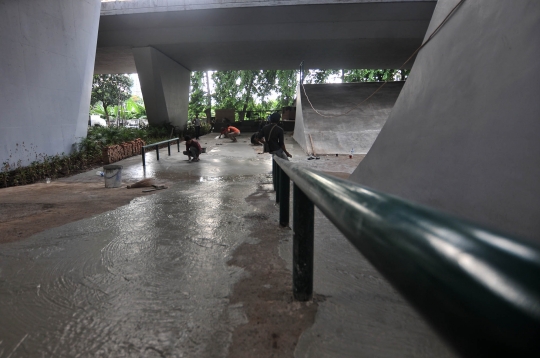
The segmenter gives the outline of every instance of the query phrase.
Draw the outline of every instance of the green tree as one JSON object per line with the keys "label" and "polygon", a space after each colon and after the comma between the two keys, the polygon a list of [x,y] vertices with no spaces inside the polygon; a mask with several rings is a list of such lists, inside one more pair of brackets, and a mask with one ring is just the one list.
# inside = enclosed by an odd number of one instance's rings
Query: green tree
{"label": "green tree", "polygon": [[330,76],[333,75],[338,75],[340,74],[342,70],[322,69],[313,69],[311,70],[307,70],[305,74],[305,78],[304,82],[310,84],[312,83],[317,84],[327,83]]}
{"label": "green tree", "polygon": [[405,80],[408,76],[409,70],[383,69],[353,69],[351,70],[343,70],[343,74],[342,77],[344,82],[373,82],[394,81],[398,76],[400,80]]}
{"label": "green tree", "polygon": [[256,92],[256,86],[255,81],[258,79],[259,75],[258,71],[240,71],[240,88],[243,89],[243,98],[242,103],[243,106],[241,110],[244,114],[247,110],[249,105],[254,102],[253,95],[252,97],[252,92]]}
{"label": "green tree", "polygon": [[277,83],[276,90],[278,94],[278,108],[292,105],[293,100],[296,96],[296,89],[298,82],[298,70],[276,70]]}
{"label": "green tree", "polygon": [[212,74],[212,79],[214,82],[214,92],[211,97],[215,100],[215,108],[230,109],[237,109],[241,100],[242,90],[239,85],[240,81],[240,71],[232,71],[217,71]]}
{"label": "green tree", "polygon": [[206,107],[207,96],[204,90],[204,85],[203,81],[205,73],[201,71],[196,71],[191,73],[191,79],[190,98],[188,110],[188,117],[192,119],[196,116],[202,113]]}
{"label": "green tree", "polygon": [[118,105],[131,97],[131,88],[133,85],[133,80],[128,75],[105,74],[101,75],[94,75],[93,79],[91,99],[91,105],[94,105],[101,101],[107,122],[109,124],[109,107]]}
{"label": "green tree", "polygon": [[279,71],[273,70],[266,70],[264,71],[260,71],[257,78],[256,87],[257,91],[257,95],[260,100],[260,103],[268,109],[273,109],[276,107],[271,107],[270,103],[265,100],[272,92],[277,90],[277,72]]}

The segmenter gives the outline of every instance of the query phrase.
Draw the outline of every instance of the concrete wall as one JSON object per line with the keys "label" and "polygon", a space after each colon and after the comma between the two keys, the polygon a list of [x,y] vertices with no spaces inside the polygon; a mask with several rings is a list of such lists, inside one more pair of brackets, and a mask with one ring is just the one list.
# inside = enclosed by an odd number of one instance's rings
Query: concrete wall
{"label": "concrete wall", "polygon": [[36,159],[36,155],[44,153],[50,155],[64,152],[69,153],[77,138],[86,136],[92,79],[99,21],[100,7],[100,0],[65,0],[45,1],[19,0],[17,1],[0,1],[0,161],[14,164],[20,160],[22,165],[26,164]]}
{"label": "concrete wall", "polygon": [[[540,2],[536,0],[507,1],[503,0],[477,0],[464,2],[443,28],[419,54],[404,88],[387,122],[367,156],[351,176],[353,181],[461,216],[494,228],[533,239],[540,240],[540,123]],[[458,0],[439,0],[427,35],[438,25]]]}
{"label": "concrete wall", "polygon": [[[294,135],[295,139],[307,153],[326,154],[349,154],[352,148],[356,154],[367,154],[386,121],[403,87],[404,82],[390,82],[381,87],[382,83],[354,83],[332,84],[306,84],[297,99],[297,112],[301,118],[296,120]],[[363,102],[379,88],[378,92],[365,102]],[[306,94],[313,106],[307,101]]]}
{"label": "concrete wall", "polygon": [[339,3],[343,4],[350,3],[373,3],[396,2],[430,2],[434,0],[330,0],[245,0],[241,1],[235,0],[159,0],[150,2],[146,0],[116,1],[103,0],[101,11],[102,15],[113,15],[134,13],[188,10],[210,9],[221,8],[244,7],[299,5],[309,5],[332,4]]}
{"label": "concrete wall", "polygon": [[190,78],[190,71],[152,47],[145,47],[141,48],[134,48],[133,52],[146,109],[149,124],[156,125],[171,124],[177,126],[182,126],[187,123],[189,100]]}

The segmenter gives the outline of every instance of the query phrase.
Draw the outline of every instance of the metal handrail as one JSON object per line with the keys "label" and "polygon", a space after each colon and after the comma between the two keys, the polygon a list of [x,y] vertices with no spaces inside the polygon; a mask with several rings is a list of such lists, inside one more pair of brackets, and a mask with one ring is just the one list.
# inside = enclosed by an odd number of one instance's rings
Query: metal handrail
{"label": "metal handrail", "polygon": [[[294,196],[299,191],[324,214],[344,235],[433,326],[462,355],[476,357],[493,355],[540,356],[540,246],[522,239],[513,238],[441,212],[291,163],[275,157],[276,201],[280,201],[280,221],[282,225],[288,224],[289,178],[294,182]],[[307,255],[313,255],[307,243],[313,224],[307,223],[308,228],[297,227],[297,215],[302,218],[307,210],[294,203],[294,260],[301,263],[306,260],[298,248],[307,245]],[[309,287],[312,283],[300,282],[306,278],[305,272],[300,272],[300,281],[293,283],[293,287]],[[308,232],[307,238],[297,237],[297,231],[301,234]],[[299,299],[312,295],[301,292]],[[298,279],[298,273],[293,272],[293,279]],[[281,212],[286,211],[286,220]]]}
{"label": "metal handrail", "polygon": [[143,146],[141,151],[143,168],[146,165],[145,160],[146,148],[155,148],[156,152],[157,159],[159,162],[159,146],[166,143],[168,148],[168,156],[172,155],[171,154],[170,143],[175,141],[177,142],[178,152],[180,152],[180,138],[173,138],[171,139],[154,143]]}

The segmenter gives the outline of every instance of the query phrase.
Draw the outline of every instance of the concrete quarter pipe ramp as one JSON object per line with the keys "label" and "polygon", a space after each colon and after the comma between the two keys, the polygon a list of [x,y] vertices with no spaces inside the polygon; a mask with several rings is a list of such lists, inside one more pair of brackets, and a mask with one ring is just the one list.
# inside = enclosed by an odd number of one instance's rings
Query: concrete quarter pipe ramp
{"label": "concrete quarter pipe ramp", "polygon": [[[369,100],[359,106],[358,105],[376,91],[382,83],[359,83],[304,85],[305,91],[300,87],[297,96],[297,111],[294,138],[307,153],[326,154],[347,154],[354,148],[354,153],[365,154],[369,150],[387,119],[405,82],[389,82]],[[311,106],[306,97],[306,93],[313,106]]]}
{"label": "concrete quarter pipe ramp", "polygon": [[[534,0],[514,2],[499,0],[478,0],[464,2],[435,36],[419,53],[406,84],[391,114],[369,153],[349,179],[364,185],[464,217],[487,226],[527,238],[540,240],[540,141],[538,137],[540,130],[540,40],[540,2]],[[435,29],[458,2],[457,0],[443,0],[438,3],[426,37]]]}

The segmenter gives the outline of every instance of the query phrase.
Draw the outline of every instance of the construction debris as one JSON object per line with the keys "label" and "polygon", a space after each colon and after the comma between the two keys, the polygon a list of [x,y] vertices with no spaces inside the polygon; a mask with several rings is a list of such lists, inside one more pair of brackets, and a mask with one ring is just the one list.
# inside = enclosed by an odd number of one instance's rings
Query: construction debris
{"label": "construction debris", "polygon": [[139,138],[135,139],[135,140],[117,145],[113,145],[102,148],[102,159],[105,164],[109,164],[132,156],[141,154],[142,148],[145,144],[143,140]]}
{"label": "construction debris", "polygon": [[153,178],[148,178],[139,181],[131,185],[128,185],[127,188],[129,189],[133,188],[152,187],[155,183]]}
{"label": "construction debris", "polygon": [[144,192],[150,192],[154,191],[159,190],[167,189],[167,187],[163,185],[152,185],[153,189],[145,190],[141,191]]}

